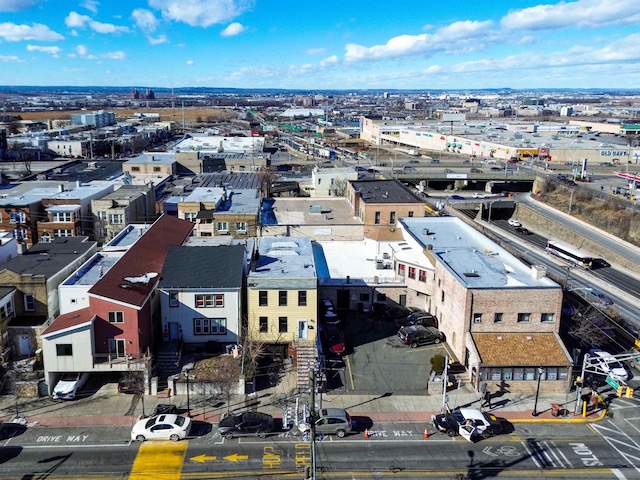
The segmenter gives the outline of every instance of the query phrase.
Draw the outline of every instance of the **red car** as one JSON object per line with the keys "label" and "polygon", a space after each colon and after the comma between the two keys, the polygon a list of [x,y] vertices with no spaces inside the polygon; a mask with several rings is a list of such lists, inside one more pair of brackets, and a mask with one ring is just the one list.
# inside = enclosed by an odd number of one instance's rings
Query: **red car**
{"label": "red car", "polygon": [[346,346],[343,334],[341,330],[336,326],[331,324],[327,324],[323,329],[323,335],[326,345],[331,353],[335,355],[341,356],[346,354]]}

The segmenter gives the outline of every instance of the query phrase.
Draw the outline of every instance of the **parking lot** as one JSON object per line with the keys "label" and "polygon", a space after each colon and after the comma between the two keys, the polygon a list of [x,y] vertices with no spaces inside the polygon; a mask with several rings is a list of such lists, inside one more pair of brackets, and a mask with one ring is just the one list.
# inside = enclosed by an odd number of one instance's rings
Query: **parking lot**
{"label": "parking lot", "polygon": [[413,349],[403,344],[397,336],[397,327],[392,323],[372,319],[366,315],[351,313],[346,320],[344,327],[348,353],[343,362],[337,362],[334,369],[330,369],[327,373],[329,389],[376,395],[388,393],[399,394],[427,394],[427,384],[431,369],[430,358],[437,354],[446,355],[447,351],[443,344],[423,346]]}

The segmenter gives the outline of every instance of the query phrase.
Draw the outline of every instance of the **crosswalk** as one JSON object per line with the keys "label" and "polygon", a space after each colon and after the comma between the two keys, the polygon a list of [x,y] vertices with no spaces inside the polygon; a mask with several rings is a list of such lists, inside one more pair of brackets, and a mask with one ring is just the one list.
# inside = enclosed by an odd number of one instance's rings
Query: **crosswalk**
{"label": "crosswalk", "polygon": [[536,441],[524,442],[523,440],[522,444],[532,460],[538,468],[543,469],[555,468],[570,469],[575,467],[568,459],[559,447],[552,441]]}

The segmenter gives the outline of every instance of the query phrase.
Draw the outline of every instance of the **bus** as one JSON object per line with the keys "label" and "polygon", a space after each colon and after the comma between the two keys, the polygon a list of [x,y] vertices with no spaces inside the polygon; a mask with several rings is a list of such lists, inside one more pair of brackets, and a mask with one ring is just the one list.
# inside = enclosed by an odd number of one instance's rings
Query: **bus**
{"label": "bus", "polygon": [[580,252],[570,247],[558,243],[554,241],[548,241],[546,251],[551,254],[557,256],[583,268],[588,269],[593,268],[593,257]]}

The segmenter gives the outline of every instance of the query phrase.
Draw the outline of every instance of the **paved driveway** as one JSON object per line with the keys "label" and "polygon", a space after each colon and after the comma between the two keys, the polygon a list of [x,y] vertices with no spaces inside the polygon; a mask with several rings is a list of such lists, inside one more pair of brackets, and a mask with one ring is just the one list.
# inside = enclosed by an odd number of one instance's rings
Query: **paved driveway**
{"label": "paved driveway", "polygon": [[345,335],[349,349],[349,354],[344,360],[344,366],[336,371],[333,382],[330,379],[330,386],[347,391],[380,395],[387,393],[416,395],[426,393],[428,379],[431,369],[430,360],[433,355],[438,354],[447,355],[444,345],[427,345],[413,349],[402,344],[397,335],[397,328],[392,324],[353,315],[345,323]]}

